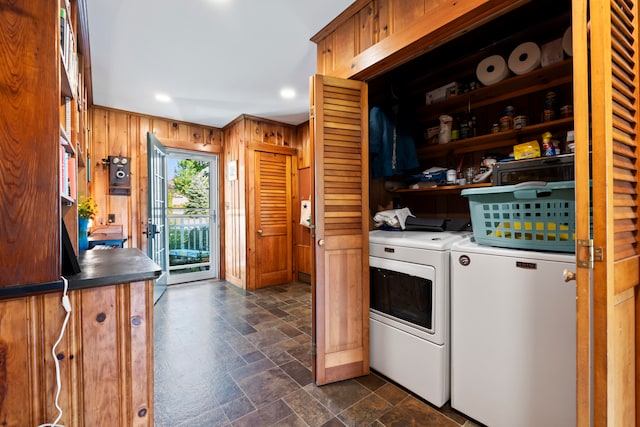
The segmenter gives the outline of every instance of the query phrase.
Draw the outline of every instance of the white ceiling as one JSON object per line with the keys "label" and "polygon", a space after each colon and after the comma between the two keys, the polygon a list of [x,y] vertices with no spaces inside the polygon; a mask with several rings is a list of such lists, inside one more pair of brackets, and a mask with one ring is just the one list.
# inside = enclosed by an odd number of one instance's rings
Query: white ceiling
{"label": "white ceiling", "polygon": [[[309,94],[309,77],[316,72],[316,45],[309,39],[351,4],[354,0],[189,0],[177,2],[172,0],[87,0],[94,104],[134,112],[217,127],[223,127],[242,113],[296,125],[308,120]],[[282,87],[292,87],[298,95],[293,99],[282,99],[279,94]],[[168,94],[173,100],[165,104],[155,100],[156,93]]]}

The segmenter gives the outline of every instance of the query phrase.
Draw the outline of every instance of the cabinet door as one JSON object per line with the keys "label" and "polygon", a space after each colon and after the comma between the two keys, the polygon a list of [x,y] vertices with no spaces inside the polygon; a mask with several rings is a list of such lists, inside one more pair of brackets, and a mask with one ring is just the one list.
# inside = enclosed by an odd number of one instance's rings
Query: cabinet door
{"label": "cabinet door", "polygon": [[[578,425],[636,425],[638,327],[638,278],[640,274],[639,213],[638,177],[640,162],[638,155],[638,100],[639,96],[638,65],[638,4],[631,0],[593,1],[573,0],[573,25],[576,151],[577,240],[584,243],[577,247],[578,323]],[[590,260],[588,244],[591,238],[597,255]],[[588,313],[593,317],[593,337],[590,341]],[[589,406],[589,390],[593,390],[593,407]],[[593,366],[593,383],[590,383],[590,366]],[[589,143],[591,139],[591,164],[589,158]],[[586,20],[590,19],[590,35]],[[589,113],[591,117],[591,131],[588,122]],[[589,355],[594,359],[589,365]],[[594,309],[590,313],[590,301]],[[589,103],[589,81],[591,98]]]}
{"label": "cabinet door", "polygon": [[316,348],[313,370],[314,379],[318,385],[369,374],[369,288],[368,247],[368,116],[367,105],[368,93],[366,83],[317,75],[311,80],[311,144],[314,151],[313,180],[315,210],[314,219],[316,233],[313,245],[315,268],[312,281],[314,286],[313,338]]}

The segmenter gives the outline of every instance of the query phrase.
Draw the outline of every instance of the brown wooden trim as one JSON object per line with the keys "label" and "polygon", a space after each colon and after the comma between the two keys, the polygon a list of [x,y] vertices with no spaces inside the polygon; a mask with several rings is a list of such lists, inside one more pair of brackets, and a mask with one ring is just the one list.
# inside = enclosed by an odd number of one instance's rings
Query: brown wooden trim
{"label": "brown wooden trim", "polygon": [[[441,8],[416,20],[412,26],[392,34],[354,57],[352,62],[341,69],[336,69],[332,75],[348,78],[355,78],[361,80],[367,80],[380,75],[436,48],[459,36],[515,9],[531,0],[493,0],[479,6],[470,5],[466,8],[455,12],[456,18],[451,19],[452,12],[450,8]],[[464,4],[454,2],[451,6],[461,8]]]}
{"label": "brown wooden trim", "polygon": [[[323,52],[329,47],[326,42],[332,38],[345,42],[347,38],[353,37],[352,43],[358,42],[357,25],[351,31],[344,28],[350,19],[355,21],[360,10],[371,3],[362,1],[354,3],[312,39],[318,46],[318,73],[345,78],[353,78],[361,80],[368,80],[392,69],[433,49],[518,7],[530,2],[531,0],[464,0],[446,2],[415,20],[411,25],[398,29],[391,29],[390,33],[373,45],[366,48],[355,46],[353,56],[335,58],[333,52],[331,59],[323,58]],[[335,61],[327,68],[326,60]]]}
{"label": "brown wooden trim", "polygon": [[[593,315],[591,301],[593,297],[591,287],[592,273],[589,268],[576,268],[576,395],[577,427],[588,427],[593,423],[592,412],[591,392],[593,385],[592,379],[591,352],[592,345],[591,338],[591,319]],[[575,1],[572,10],[574,96],[574,130],[577,139],[583,141],[589,140],[589,118],[590,114],[589,103],[589,85],[587,23],[587,3]],[[588,178],[590,174],[590,164],[589,151],[586,146],[576,146],[575,159],[576,197],[576,240],[588,241],[591,237],[589,232],[591,219],[589,213],[591,203]]]}
{"label": "brown wooden trim", "polygon": [[296,156],[297,152],[297,149],[292,147],[280,146],[268,144],[260,144],[252,142],[248,144],[247,149],[256,151],[273,153],[287,155]]}

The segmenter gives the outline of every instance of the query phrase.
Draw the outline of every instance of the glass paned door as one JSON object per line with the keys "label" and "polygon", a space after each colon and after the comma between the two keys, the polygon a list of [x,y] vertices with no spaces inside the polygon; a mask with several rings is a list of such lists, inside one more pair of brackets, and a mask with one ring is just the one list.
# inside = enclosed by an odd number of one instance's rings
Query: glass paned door
{"label": "glass paned door", "polygon": [[178,283],[190,281],[217,278],[219,273],[217,206],[217,194],[218,160],[216,155],[198,155],[177,151],[169,151],[167,188],[168,198],[167,221],[168,231],[167,235],[169,283]]}
{"label": "glass paned door", "polygon": [[166,149],[156,137],[152,133],[147,133],[148,151],[148,225],[147,229],[148,245],[148,256],[162,268],[161,276],[154,281],[154,303],[161,297],[167,286],[167,276],[166,225],[166,204],[167,196],[166,173]]}

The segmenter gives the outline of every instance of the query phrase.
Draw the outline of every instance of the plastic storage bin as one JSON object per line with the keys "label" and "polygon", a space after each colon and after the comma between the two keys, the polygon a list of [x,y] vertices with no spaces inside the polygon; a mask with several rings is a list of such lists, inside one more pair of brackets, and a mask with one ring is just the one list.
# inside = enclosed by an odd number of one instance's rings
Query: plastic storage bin
{"label": "plastic storage bin", "polygon": [[575,181],[543,182],[536,181],[504,186],[465,189],[460,193],[468,198],[474,237],[479,244],[498,247],[565,252],[575,252]]}

